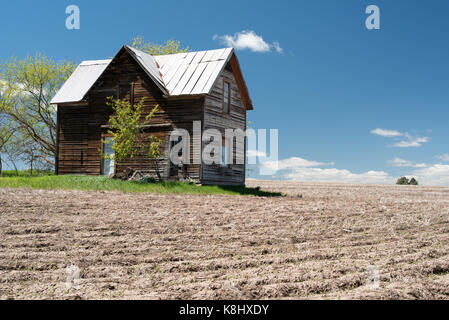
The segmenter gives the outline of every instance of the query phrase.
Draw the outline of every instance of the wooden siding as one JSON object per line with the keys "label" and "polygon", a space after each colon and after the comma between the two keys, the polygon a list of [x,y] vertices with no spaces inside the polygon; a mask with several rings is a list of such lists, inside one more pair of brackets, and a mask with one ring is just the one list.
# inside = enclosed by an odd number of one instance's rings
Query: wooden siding
{"label": "wooden siding", "polygon": [[88,106],[68,106],[60,107],[58,109],[58,157],[57,161],[58,169],[58,174],[86,174],[87,158],[88,132]]}
{"label": "wooden siding", "polygon": [[[234,75],[231,69],[226,67],[219,78],[214,85],[211,94],[206,96],[204,107],[204,117],[203,130],[212,129],[218,129],[224,138],[226,129],[239,129],[246,130],[246,124],[247,120],[245,107]],[[245,184],[245,164],[233,164],[225,166],[218,164],[208,165],[202,164],[202,184],[209,184],[236,185],[241,185]],[[231,85],[231,103],[229,115],[223,113],[223,81],[228,81]],[[246,150],[245,145],[238,145],[238,141],[234,141],[233,157],[239,157],[245,161],[245,154],[241,152],[237,154],[237,150]]]}
{"label": "wooden siding", "polygon": [[[151,122],[156,128],[149,128],[148,132],[166,141],[165,149],[166,153],[159,161],[162,175],[164,179],[169,178],[170,168],[168,158],[168,140],[171,130],[178,128],[186,129],[193,137],[193,120],[202,121],[202,112],[204,97],[190,97],[178,99],[165,99],[157,86],[148,77],[126,50],[122,50],[111,63],[88,94],[89,106],[82,109],[65,106],[59,108],[60,130],[59,170],[59,174],[77,174],[100,175],[102,171],[102,159],[101,155],[102,145],[102,140],[107,133],[108,120],[112,112],[111,108],[105,104],[108,96],[117,96],[119,91],[122,98],[130,100],[132,95],[130,88],[134,87],[134,101],[138,102],[145,96],[143,117],[151,112],[155,106],[159,104],[159,110]],[[142,155],[117,165],[117,172],[121,172],[128,167],[135,169],[155,172],[153,161]],[[200,180],[200,164],[192,164],[187,166],[187,174],[190,178]],[[191,149],[191,158],[194,149],[192,144]],[[82,153],[82,164],[79,158]]]}
{"label": "wooden siding", "polygon": [[[211,129],[218,129],[224,137],[226,129],[241,129],[245,131],[247,122],[245,103],[240,93],[241,89],[232,70],[233,62],[229,63],[215,83],[210,95],[168,97],[164,95],[126,50],[122,49],[88,93],[86,105],[71,105],[67,104],[58,106],[58,174],[77,174],[98,175],[102,174],[102,141],[107,135],[109,118],[113,110],[106,105],[107,97],[113,96],[137,102],[145,97],[143,117],[151,112],[155,106],[159,104],[159,109],[146,132],[155,135],[165,141],[165,154],[158,162],[163,179],[171,179],[174,171],[169,161],[169,136],[171,131],[178,128],[186,129],[191,136],[190,159],[199,159],[201,155],[195,154],[193,125],[194,121],[202,121],[202,130]],[[220,165],[190,164],[187,168],[187,176],[204,184],[241,185],[245,184],[245,164],[232,164],[225,166]],[[145,154],[116,165],[116,171],[119,173],[130,167],[136,170],[151,171],[155,177],[153,162]],[[223,114],[223,81],[228,81],[231,85],[231,102],[229,114]],[[238,141],[234,141],[233,156],[245,160],[246,145],[237,145]],[[237,150],[245,151],[238,154]]]}

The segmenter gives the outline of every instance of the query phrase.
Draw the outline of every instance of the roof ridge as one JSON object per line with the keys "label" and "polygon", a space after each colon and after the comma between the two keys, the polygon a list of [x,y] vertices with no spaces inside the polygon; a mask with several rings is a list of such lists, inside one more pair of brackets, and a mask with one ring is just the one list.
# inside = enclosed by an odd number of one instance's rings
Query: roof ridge
{"label": "roof ridge", "polygon": [[100,60],[85,60],[80,63],[79,66],[99,65],[105,64],[109,64],[112,60],[113,59],[102,59]]}
{"label": "roof ridge", "polygon": [[[239,88],[244,96],[248,109],[252,109],[251,103],[235,53],[234,48],[229,48],[195,51],[166,55],[157,55],[153,56],[130,46],[124,45],[121,50],[126,50],[161,90],[165,96],[206,95],[210,93],[218,78],[223,71],[227,63],[232,63],[236,73],[236,80],[240,83]],[[95,83],[114,59],[107,59],[103,60],[87,60],[82,62],[58,92],[52,100],[53,104],[77,102],[81,101]]]}
{"label": "roof ridge", "polygon": [[184,52],[180,52],[171,54],[161,55],[150,55],[154,57],[158,57],[171,56],[181,54],[197,53],[201,52],[216,51],[229,49],[233,50],[235,48],[231,47],[224,47],[222,48],[214,49],[204,50],[190,51]]}
{"label": "roof ridge", "polygon": [[166,87],[159,65],[154,56],[132,47],[124,44],[124,48],[132,55],[136,55],[135,59],[153,80],[160,89],[165,93],[169,93]]}

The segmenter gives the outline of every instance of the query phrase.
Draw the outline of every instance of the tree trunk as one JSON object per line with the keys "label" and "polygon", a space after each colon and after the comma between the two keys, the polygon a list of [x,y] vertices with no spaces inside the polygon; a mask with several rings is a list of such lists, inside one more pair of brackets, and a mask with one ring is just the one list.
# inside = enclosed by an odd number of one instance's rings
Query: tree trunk
{"label": "tree trunk", "polygon": [[156,173],[159,181],[162,181],[162,178],[159,170],[158,159],[153,159],[154,163],[155,163]]}
{"label": "tree trunk", "polygon": [[0,156],[0,175],[2,175],[2,162],[1,153]]}
{"label": "tree trunk", "polygon": [[16,175],[18,175],[18,169],[15,163],[15,161],[11,160],[10,159],[10,163],[13,165]]}

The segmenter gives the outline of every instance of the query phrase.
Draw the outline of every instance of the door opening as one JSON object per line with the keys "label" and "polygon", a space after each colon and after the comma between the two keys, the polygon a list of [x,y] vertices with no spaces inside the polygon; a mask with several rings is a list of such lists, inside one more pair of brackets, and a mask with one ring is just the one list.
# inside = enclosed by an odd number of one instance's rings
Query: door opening
{"label": "door opening", "polygon": [[[107,137],[103,140],[108,143],[103,142],[103,169],[102,175],[109,175],[114,174],[115,165],[113,157],[114,157],[114,151],[112,148],[113,137]],[[104,157],[106,155],[108,155],[108,159]]]}

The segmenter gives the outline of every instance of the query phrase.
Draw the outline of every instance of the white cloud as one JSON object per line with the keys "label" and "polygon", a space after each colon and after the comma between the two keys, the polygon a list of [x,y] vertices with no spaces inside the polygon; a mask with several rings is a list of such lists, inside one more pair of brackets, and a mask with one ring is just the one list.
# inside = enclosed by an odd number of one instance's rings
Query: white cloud
{"label": "white cloud", "polygon": [[371,133],[375,135],[379,135],[379,136],[391,138],[392,137],[399,137],[403,135],[402,133],[394,130],[390,130],[377,128],[371,131]]}
{"label": "white cloud", "polygon": [[[289,158],[277,161],[277,165],[278,173],[276,177],[291,180],[318,182],[332,182],[355,183],[386,184],[392,184],[395,182],[395,178],[389,176],[388,173],[381,171],[369,171],[359,174],[351,172],[348,170],[332,168],[321,168],[324,166],[331,166],[335,164],[333,162],[327,163],[308,160],[296,157]],[[276,169],[276,161],[267,161],[269,162],[262,163],[261,166],[271,169]]]}
{"label": "white cloud", "polygon": [[421,147],[425,143],[429,142],[431,138],[427,137],[412,136],[407,133],[403,133],[395,130],[391,130],[385,129],[377,128],[371,131],[372,134],[382,136],[382,137],[398,139],[400,138],[402,139],[391,146],[396,147],[403,148],[416,147]]}
{"label": "white cloud", "polygon": [[261,166],[267,168],[267,169],[278,170],[283,170],[301,168],[313,167],[322,166],[332,165],[335,163],[326,163],[314,161],[312,161],[297,157],[292,157],[287,159],[276,161],[267,161],[262,163]]}
{"label": "white cloud", "polygon": [[395,167],[413,167],[414,164],[413,161],[405,160],[397,157],[392,160],[389,161],[389,164]]}
{"label": "white cloud", "polygon": [[[421,185],[434,186],[449,186],[449,165],[445,164],[436,164],[416,163],[412,161],[406,160],[397,157],[392,160],[388,162],[393,166],[398,167],[409,167],[415,169],[405,176],[409,178],[415,177]],[[443,161],[449,161],[449,154],[444,154],[442,155],[436,157]]]}
{"label": "white cloud", "polygon": [[296,168],[284,176],[285,178],[293,180],[316,182],[333,182],[356,183],[383,184],[390,184],[394,183],[395,179],[389,176],[388,173],[381,171],[369,171],[361,174],[353,173],[348,170],[332,168],[325,169],[321,168]]}
{"label": "white cloud", "polygon": [[438,155],[437,158],[438,159],[445,162],[449,162],[449,154],[445,153],[446,154]]}
{"label": "white cloud", "polygon": [[283,50],[280,46],[279,42],[276,41],[270,44],[265,41],[262,36],[257,35],[254,31],[250,30],[244,30],[231,35],[222,35],[224,36],[214,35],[213,40],[219,41],[225,45],[229,47],[233,47],[238,50],[244,50],[248,49],[254,52],[268,52],[272,49],[279,53],[283,53]]}
{"label": "white cloud", "polygon": [[389,161],[389,164],[395,167],[408,167],[421,168],[428,167],[428,165],[424,163],[414,163],[413,161],[407,160],[402,159],[398,157],[397,157],[392,160]]}
{"label": "white cloud", "polygon": [[416,178],[421,185],[449,186],[449,165],[440,164],[436,164],[422,169],[416,170],[410,175]]}
{"label": "white cloud", "polygon": [[[328,163],[309,160],[297,157],[292,157],[278,161],[278,172],[273,178],[310,182],[334,182],[349,183],[372,184],[395,184],[398,177],[394,177],[384,171],[379,171],[371,170],[360,173],[355,173],[345,169],[327,168],[327,166],[333,166],[334,162]],[[418,163],[396,157],[396,158],[388,162],[392,165],[398,167],[412,168],[408,174],[402,174],[408,178],[415,177],[421,185],[434,186],[449,186],[449,164],[432,164]],[[269,168],[275,168],[275,161],[268,161],[260,165]]]}
{"label": "white cloud", "polygon": [[427,137],[416,137],[414,138],[408,135],[406,135],[404,136],[408,139],[407,140],[403,140],[392,145],[395,147],[405,148],[412,147],[421,147],[423,143],[427,143],[430,139]]}

